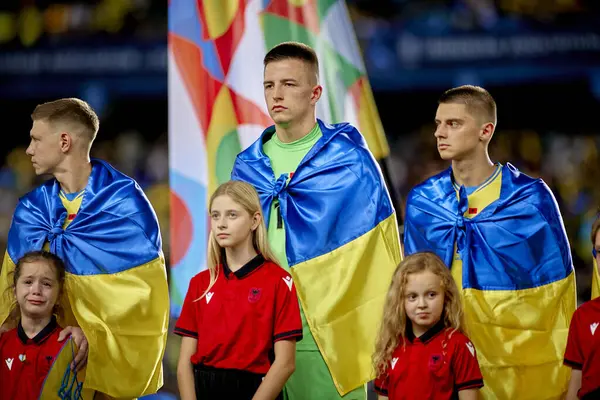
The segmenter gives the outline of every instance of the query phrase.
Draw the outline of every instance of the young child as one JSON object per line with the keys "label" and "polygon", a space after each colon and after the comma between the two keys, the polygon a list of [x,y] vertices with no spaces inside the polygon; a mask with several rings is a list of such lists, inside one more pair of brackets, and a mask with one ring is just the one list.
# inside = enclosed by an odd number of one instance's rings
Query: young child
{"label": "young child", "polygon": [[476,399],[483,382],[474,346],[464,334],[463,312],[458,290],[449,270],[440,258],[433,253],[423,252],[406,257],[395,271],[386,300],[381,328],[377,339],[373,362],[376,373],[375,389],[381,399],[429,400]]}
{"label": "young child", "polygon": [[[42,393],[51,383],[45,382],[50,373],[65,375],[64,370],[57,371],[57,361],[63,348],[67,351],[72,351],[67,346],[70,340],[57,341],[62,328],[57,324],[56,315],[57,310],[56,305],[64,284],[65,267],[61,259],[51,253],[43,251],[36,251],[25,254],[17,263],[14,271],[13,284],[13,292],[16,299],[16,304],[9,318],[18,322],[16,327],[0,335],[0,399],[36,400],[43,397]],[[71,393],[61,393],[61,398],[69,398]],[[53,397],[59,396],[58,388]]]}
{"label": "young child", "polygon": [[302,328],[296,291],[290,275],[276,264],[267,243],[266,231],[258,195],[250,184],[238,181],[230,181],[218,187],[209,202],[211,229],[209,240],[208,270],[201,272],[192,279],[174,332],[182,337],[177,376],[180,395],[183,400],[207,399],[266,400],[280,399],[283,386],[295,368],[296,341],[302,339]]}
{"label": "young child", "polygon": [[[571,376],[566,400],[587,399],[600,399],[600,330],[596,329],[600,326],[600,296],[585,303],[578,308],[572,316],[564,359],[564,365],[571,367]],[[593,247],[593,254],[599,266],[600,264],[600,217],[592,224],[591,239]]]}

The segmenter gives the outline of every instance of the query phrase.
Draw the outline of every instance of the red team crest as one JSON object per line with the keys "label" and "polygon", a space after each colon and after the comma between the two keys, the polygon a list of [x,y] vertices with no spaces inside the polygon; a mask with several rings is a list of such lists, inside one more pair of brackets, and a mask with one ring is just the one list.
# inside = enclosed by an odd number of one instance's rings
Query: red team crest
{"label": "red team crest", "polygon": [[432,354],[431,356],[428,364],[430,371],[434,371],[439,369],[443,363],[443,355],[441,354]]}
{"label": "red team crest", "polygon": [[260,299],[261,293],[261,289],[257,288],[253,288],[249,290],[248,301],[251,303],[255,303]]}

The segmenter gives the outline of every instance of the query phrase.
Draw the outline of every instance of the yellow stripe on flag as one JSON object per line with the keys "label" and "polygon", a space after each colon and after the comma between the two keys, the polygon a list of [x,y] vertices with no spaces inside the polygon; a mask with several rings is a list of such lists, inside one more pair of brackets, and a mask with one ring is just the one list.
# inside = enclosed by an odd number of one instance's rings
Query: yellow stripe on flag
{"label": "yellow stripe on flag", "polygon": [[[89,345],[89,355],[85,387],[106,393],[113,397],[132,397],[155,393],[163,384],[162,360],[168,331],[168,313],[164,313],[165,305],[169,302],[167,281],[162,274],[166,274],[164,259],[162,255],[146,264],[116,274],[91,275],[82,276],[66,274],[66,290],[74,313],[87,338]],[[163,349],[163,352],[150,351],[154,349]]]}
{"label": "yellow stripe on flag", "polygon": [[[156,393],[163,383],[162,361],[168,330],[168,288],[164,274],[166,274],[164,258],[162,254],[154,260],[140,266],[118,273],[80,276],[67,273],[65,277],[65,292],[67,297],[61,298],[61,308],[72,311],[78,324],[83,330],[89,345],[89,353],[84,388],[98,391],[119,398],[131,398],[143,395]],[[11,304],[12,290],[5,290],[9,285],[15,265],[7,253],[4,258],[0,279],[0,291],[4,294],[0,311],[0,324],[6,320],[10,309],[4,304]],[[58,322],[63,328],[66,324],[64,318]],[[160,352],[152,352],[151,349],[164,349]],[[75,321],[66,321],[70,326]]]}
{"label": "yellow stripe on flag", "polygon": [[[71,382],[80,383],[85,381],[85,369],[76,374],[71,371],[67,378],[65,374],[77,351],[73,341],[70,337],[65,342],[64,346],[56,357],[50,370],[46,377],[39,399],[54,399],[59,400],[58,392],[62,389],[69,389]],[[93,391],[83,389],[78,397],[72,397],[80,400],[93,400],[95,394]],[[70,394],[74,395],[76,391],[75,385],[72,386]],[[64,386],[63,379],[67,379]],[[73,380],[76,376],[76,381]]]}
{"label": "yellow stripe on flag", "polygon": [[239,0],[204,0],[200,3],[203,6],[205,18],[203,19],[206,21],[209,39],[214,39],[223,35],[227,31],[239,9]]}
{"label": "yellow stripe on flag", "polygon": [[10,313],[15,306],[16,308],[16,301],[13,290],[11,288],[13,284],[15,264],[12,260],[7,252],[5,252],[2,265],[0,272],[0,326],[5,323]]}
{"label": "yellow stripe on flag", "polygon": [[505,400],[514,399],[527,400],[548,399],[562,399],[566,393],[570,370],[562,365],[570,321],[576,307],[575,277],[572,272],[567,278],[550,284],[534,288],[512,291],[483,291],[472,289],[464,289],[463,294],[468,335],[478,350],[478,356],[485,387],[480,391],[483,399]]}
{"label": "yellow stripe on flag", "polygon": [[238,125],[234,107],[228,87],[223,84],[215,100],[213,108],[213,114],[209,125],[207,137],[208,173],[209,178],[208,197],[217,189],[218,181],[216,173],[216,167],[218,150],[222,140],[228,133],[236,129]]}
{"label": "yellow stripe on flag", "polygon": [[369,232],[329,253],[308,261],[295,265],[291,269],[300,300],[316,342],[332,375],[337,390],[343,395],[374,378],[371,360],[377,333],[382,315],[385,298],[394,271],[401,259],[400,246],[395,212]]}
{"label": "yellow stripe on flag", "polygon": [[370,84],[367,78],[363,76],[361,88],[358,120],[359,118],[360,131],[365,138],[371,151],[376,159],[382,159],[388,156],[390,152],[389,146],[385,134],[375,102]]}

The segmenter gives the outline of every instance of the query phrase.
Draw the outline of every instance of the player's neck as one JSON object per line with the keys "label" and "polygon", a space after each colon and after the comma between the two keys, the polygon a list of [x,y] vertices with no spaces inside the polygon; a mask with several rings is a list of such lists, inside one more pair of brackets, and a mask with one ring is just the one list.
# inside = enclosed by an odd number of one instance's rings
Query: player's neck
{"label": "player's neck", "polygon": [[58,168],[53,174],[60,184],[62,190],[66,193],[76,193],[85,189],[87,185],[92,169],[91,163],[88,156],[88,158],[81,159],[65,160],[64,165]]}
{"label": "player's neck", "polygon": [[316,123],[316,119],[313,114],[312,118],[307,118],[301,121],[296,122],[290,122],[289,124],[281,125],[276,125],[276,133],[279,140],[284,143],[290,143],[298,140],[309,134],[314,127]]}
{"label": "player's neck", "polygon": [[21,325],[25,333],[29,338],[33,338],[46,327],[51,320],[52,316],[38,317],[31,317],[25,314],[21,314]]}
{"label": "player's neck", "polygon": [[452,160],[452,171],[455,182],[460,186],[471,187],[477,187],[486,181],[492,174],[495,170],[496,166],[490,159],[486,152],[486,154],[477,158],[458,160]]}
{"label": "player's neck", "polygon": [[227,261],[227,265],[232,272],[234,272],[238,270],[258,255],[253,246],[251,238],[250,237],[250,241],[239,245],[234,247],[229,247],[225,249],[225,254]]}

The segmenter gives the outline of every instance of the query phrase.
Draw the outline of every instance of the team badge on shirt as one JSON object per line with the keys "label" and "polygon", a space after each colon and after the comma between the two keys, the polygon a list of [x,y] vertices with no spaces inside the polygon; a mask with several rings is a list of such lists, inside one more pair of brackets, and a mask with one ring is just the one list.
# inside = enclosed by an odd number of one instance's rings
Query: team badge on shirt
{"label": "team badge on shirt", "polygon": [[594,334],[595,336],[595,332],[597,328],[599,325],[599,323],[597,322],[590,324],[590,330],[593,336]]}
{"label": "team badge on shirt", "polygon": [[282,278],[288,287],[291,292],[292,287],[292,283],[293,283],[291,276],[287,276],[283,278]]}
{"label": "team badge on shirt", "polygon": [[428,365],[430,370],[436,370],[440,368],[440,365],[442,365],[443,357],[441,354],[432,354],[429,361],[429,365]]}
{"label": "team badge on shirt", "polygon": [[253,288],[249,290],[248,301],[251,303],[255,303],[260,299],[261,295],[261,289],[257,288]]}

